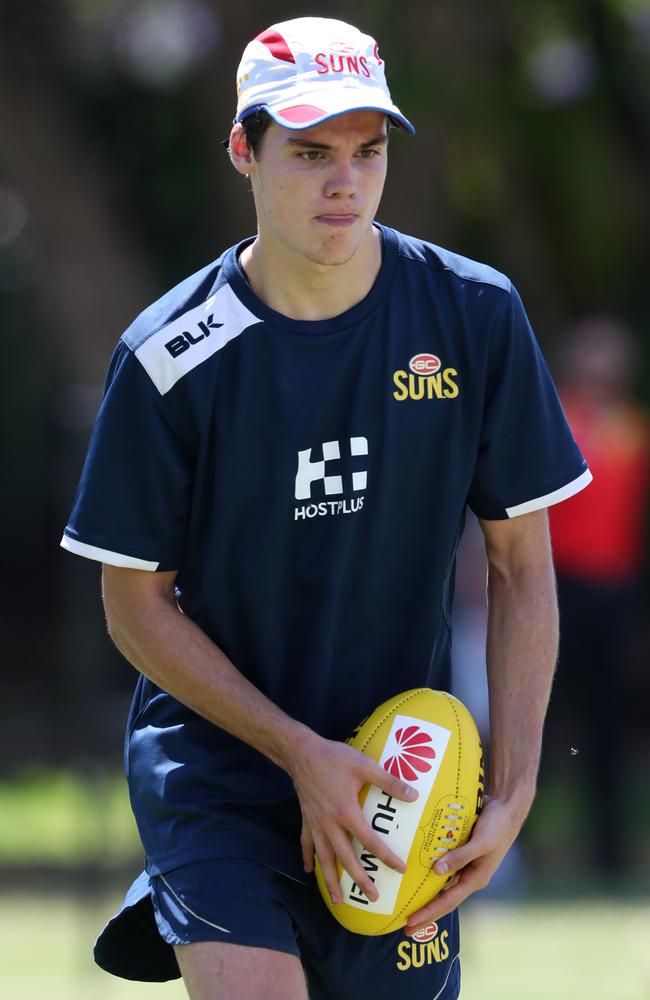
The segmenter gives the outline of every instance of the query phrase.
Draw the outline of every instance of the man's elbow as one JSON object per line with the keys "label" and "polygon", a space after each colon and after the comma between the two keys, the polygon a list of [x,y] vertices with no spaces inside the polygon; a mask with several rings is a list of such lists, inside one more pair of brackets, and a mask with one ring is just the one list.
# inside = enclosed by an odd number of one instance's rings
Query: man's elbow
{"label": "man's elbow", "polygon": [[104,596],[104,610],[107,632],[110,639],[120,652],[123,652],[122,646],[124,645],[125,639],[123,627],[120,622],[119,617]]}
{"label": "man's elbow", "polygon": [[103,596],[103,602],[107,633],[110,639],[119,652],[129,661],[133,663],[133,644],[129,637],[130,630],[124,615],[120,613],[119,604],[110,598],[104,589]]}
{"label": "man's elbow", "polygon": [[123,570],[104,565],[102,576],[102,598],[108,635],[115,646],[127,659],[133,662],[134,650],[133,637],[146,626],[146,605],[151,598],[137,586],[138,578],[133,579],[128,570]]}

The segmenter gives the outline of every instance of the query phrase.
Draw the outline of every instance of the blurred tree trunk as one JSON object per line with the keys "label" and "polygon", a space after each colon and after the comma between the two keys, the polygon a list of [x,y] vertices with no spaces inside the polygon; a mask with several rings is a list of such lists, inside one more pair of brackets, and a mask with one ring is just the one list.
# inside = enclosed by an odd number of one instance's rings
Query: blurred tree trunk
{"label": "blurred tree trunk", "polygon": [[[48,711],[30,722],[35,751],[46,747],[49,760],[66,756],[66,743],[97,733],[103,726],[104,679],[114,660],[104,633],[97,581],[98,567],[63,553],[57,547],[79,473],[111,348],[130,321],[155,295],[157,285],[142,247],[117,207],[110,173],[96,161],[64,95],[65,63],[63,40],[68,26],[62,4],[5,2],[0,13],[0,179],[18,191],[28,210],[27,230],[35,258],[32,287],[34,327],[20,330],[16,350],[29,368],[41,367],[41,399],[20,399],[8,433],[16,436],[14,454],[30,444],[27,427],[37,411],[49,430],[34,436],[42,449],[30,458],[39,471],[40,485],[21,490],[22,466],[8,482],[6,518],[15,528],[4,546],[7,594],[2,606],[13,621],[5,651],[8,662],[21,666],[7,680],[30,685]],[[12,749],[30,746],[24,737],[25,720],[7,712],[6,744]]]}
{"label": "blurred tree trunk", "polygon": [[604,3],[600,0],[590,0],[586,5],[586,17],[594,45],[599,57],[600,68],[605,84],[604,90],[607,96],[613,123],[618,133],[622,146],[635,166],[643,194],[640,202],[647,207],[647,185],[650,174],[650,139],[643,105],[640,99],[638,81],[632,78],[627,61],[620,57],[625,45],[623,21],[611,3]]}
{"label": "blurred tree trunk", "polygon": [[84,383],[102,381],[109,351],[125,327],[156,292],[155,281],[144,253],[129,226],[129,220],[120,216],[112,189],[113,181],[105,166],[96,161],[76,122],[61,86],[61,72],[51,72],[58,36],[65,31],[65,14],[56,3],[47,5],[59,12],[52,31],[29,30],[27,46],[25,30],[40,4],[28,4],[21,15],[9,16],[21,8],[11,3],[5,7],[0,24],[0,171],[18,188],[27,203],[33,235],[37,242],[39,267],[34,292],[45,318],[44,328],[60,343],[69,380]]}

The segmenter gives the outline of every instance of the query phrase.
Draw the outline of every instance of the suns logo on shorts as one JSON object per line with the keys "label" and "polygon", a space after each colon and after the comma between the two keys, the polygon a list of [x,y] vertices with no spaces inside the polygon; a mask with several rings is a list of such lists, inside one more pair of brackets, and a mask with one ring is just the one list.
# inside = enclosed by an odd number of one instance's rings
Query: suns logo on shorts
{"label": "suns logo on shorts", "polygon": [[389,757],[383,765],[385,770],[397,777],[410,781],[418,780],[419,773],[425,773],[432,769],[430,761],[437,755],[431,745],[432,737],[415,725],[398,729],[395,736],[399,752]]}
{"label": "suns logo on shorts", "polygon": [[458,374],[457,370],[451,367],[444,367],[440,358],[436,355],[426,352],[422,352],[411,357],[408,364],[409,371],[405,370],[398,370],[393,373],[393,382],[396,387],[393,392],[393,397],[398,401],[409,399],[415,400],[452,399],[458,397],[459,389],[456,379]]}
{"label": "suns logo on shorts", "polygon": [[438,931],[438,926],[436,922],[432,922],[432,923],[418,931],[413,936],[413,940],[421,942],[426,942],[432,940],[436,935]]}
{"label": "suns logo on shorts", "polygon": [[398,959],[395,967],[400,971],[406,971],[411,968],[419,968],[443,962],[449,957],[448,930],[443,930],[438,936],[438,925],[434,921],[428,926],[417,932],[409,939],[401,940],[397,946]]}

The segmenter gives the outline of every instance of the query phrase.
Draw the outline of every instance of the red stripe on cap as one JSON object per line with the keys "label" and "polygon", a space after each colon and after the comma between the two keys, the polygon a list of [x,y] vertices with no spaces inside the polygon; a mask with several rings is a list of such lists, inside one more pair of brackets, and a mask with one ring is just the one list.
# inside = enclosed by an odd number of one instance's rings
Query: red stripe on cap
{"label": "red stripe on cap", "polygon": [[274,57],[292,63],[296,63],[293,55],[286,41],[277,30],[267,29],[258,35],[255,40],[258,40],[266,46]]}
{"label": "red stripe on cap", "polygon": [[312,121],[327,114],[326,110],[310,105],[297,105],[276,112],[278,116],[290,122],[298,124]]}

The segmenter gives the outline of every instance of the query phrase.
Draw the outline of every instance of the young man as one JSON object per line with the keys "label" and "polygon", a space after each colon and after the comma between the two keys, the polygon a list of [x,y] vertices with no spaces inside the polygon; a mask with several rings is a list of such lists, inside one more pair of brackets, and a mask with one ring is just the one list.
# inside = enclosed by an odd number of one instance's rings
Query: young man
{"label": "young man", "polygon": [[[376,42],[343,22],[305,17],[271,27],[247,46],[238,73],[239,105],[229,144],[234,168],[251,179],[259,231],[145,310],[117,346],[64,547],[102,561],[104,602],[111,636],[140,674],[127,731],[126,762],[131,796],[148,866],[97,943],[96,958],[106,969],[129,978],[164,980],[182,974],[191,998],[231,1000],[378,997],[455,999],[460,983],[457,904],[487,882],[521,827],[532,801],[557,638],[554,584],[544,507],[580,490],[591,478],[564,419],[517,294],[503,274],[374,223],[386,173],[388,126],[414,131],[390,98]],[[470,842],[437,864],[461,870],[457,883],[411,918],[405,933],[369,939],[344,932],[321,903],[311,874],[316,851],[333,900],[340,900],[336,858],[370,898],[377,893],[351,850],[350,834],[394,869],[404,868],[362,818],[357,793],[369,781],[397,798],[409,798],[409,788],[342,742],[377,703],[411,686],[447,687],[454,557],[468,503],[481,520],[489,557],[490,627],[488,641],[492,730],[490,796]],[[411,936],[425,926],[427,945]]]}

